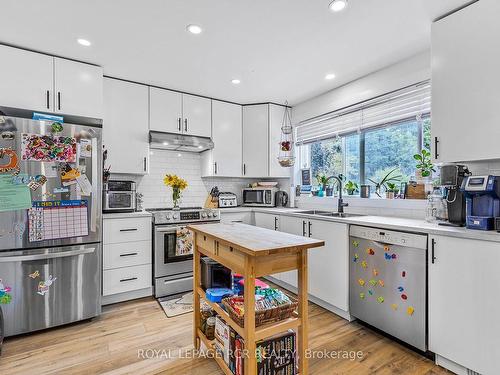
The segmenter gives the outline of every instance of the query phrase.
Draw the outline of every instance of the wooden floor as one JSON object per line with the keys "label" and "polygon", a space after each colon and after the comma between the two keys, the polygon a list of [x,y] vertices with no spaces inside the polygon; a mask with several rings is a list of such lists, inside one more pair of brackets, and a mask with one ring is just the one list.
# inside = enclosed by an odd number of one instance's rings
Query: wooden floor
{"label": "wooden floor", "polygon": [[[0,374],[27,374],[31,375],[54,374],[194,374],[206,375],[222,373],[213,360],[203,359],[178,358],[178,350],[189,353],[192,346],[192,313],[174,318],[167,318],[158,303],[152,297],[105,307],[103,313],[99,318],[39,333],[6,339],[0,361]],[[310,348],[319,351],[363,351],[363,358],[358,360],[338,359],[310,359],[310,374],[416,374],[420,375],[443,374],[447,372],[416,353],[356,323],[350,323],[315,305],[310,304]],[[147,359],[156,349],[160,358]],[[177,358],[165,358],[170,349],[170,355]]]}

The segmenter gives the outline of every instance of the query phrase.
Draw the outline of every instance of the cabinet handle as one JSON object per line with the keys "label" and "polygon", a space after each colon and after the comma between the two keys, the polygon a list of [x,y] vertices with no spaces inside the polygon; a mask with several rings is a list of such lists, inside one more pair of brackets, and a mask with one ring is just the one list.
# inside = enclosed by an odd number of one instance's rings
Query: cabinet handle
{"label": "cabinet handle", "polygon": [[147,157],[144,157],[144,172],[148,171],[147,170]]}
{"label": "cabinet handle", "polygon": [[120,257],[122,257],[135,256],[139,254],[136,252],[134,253],[130,253],[120,254]]}
{"label": "cabinet handle", "polygon": [[188,119],[186,119],[188,118],[184,119],[184,131],[187,132],[188,130]]}
{"label": "cabinet handle", "polygon": [[439,142],[438,137],[434,137],[434,141],[435,155],[435,159],[438,159],[439,157],[438,148],[438,144]]}
{"label": "cabinet handle", "polygon": [[132,278],[120,279],[120,282],[124,282],[136,280],[139,278],[136,277],[130,277]]}
{"label": "cabinet handle", "polygon": [[217,162],[214,162],[214,174],[217,174]]}
{"label": "cabinet handle", "polygon": [[308,236],[311,237],[312,235],[312,230],[311,232],[312,224],[309,220],[308,225]]}
{"label": "cabinet handle", "polygon": [[127,232],[136,231],[139,229],[135,228],[129,228],[127,229],[120,229],[120,232]]}
{"label": "cabinet handle", "polygon": [[58,92],[58,110],[61,110],[61,92]]}
{"label": "cabinet handle", "polygon": [[243,175],[246,175],[246,165],[244,162],[243,167]]}
{"label": "cabinet handle", "polygon": [[435,256],[435,246],[436,242],[435,239],[432,239],[431,242],[431,263],[434,264],[436,259],[438,259]]}
{"label": "cabinet handle", "polygon": [[180,118],[178,118],[178,131],[181,132],[182,128],[182,119]]}
{"label": "cabinet handle", "polygon": [[50,109],[50,92],[48,89],[46,92],[46,103],[47,109]]}
{"label": "cabinet handle", "polygon": [[275,231],[278,230],[278,219],[275,215],[274,220],[274,229]]}
{"label": "cabinet handle", "polygon": [[306,221],[303,221],[303,236],[306,236]]}

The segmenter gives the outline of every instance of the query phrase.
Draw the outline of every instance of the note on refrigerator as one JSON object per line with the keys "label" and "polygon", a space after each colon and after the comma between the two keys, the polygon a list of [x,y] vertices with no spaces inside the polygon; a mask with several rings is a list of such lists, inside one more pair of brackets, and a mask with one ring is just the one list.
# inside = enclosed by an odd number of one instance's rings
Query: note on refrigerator
{"label": "note on refrigerator", "polygon": [[87,176],[84,173],[76,178],[76,180],[82,192],[82,195],[87,196],[91,195],[92,191],[92,185],[89,180]]}
{"label": "note on refrigerator", "polygon": [[9,175],[0,175],[0,211],[10,211],[26,209],[31,207],[31,195],[30,190],[27,185],[21,184],[13,184],[13,175],[7,174]]}

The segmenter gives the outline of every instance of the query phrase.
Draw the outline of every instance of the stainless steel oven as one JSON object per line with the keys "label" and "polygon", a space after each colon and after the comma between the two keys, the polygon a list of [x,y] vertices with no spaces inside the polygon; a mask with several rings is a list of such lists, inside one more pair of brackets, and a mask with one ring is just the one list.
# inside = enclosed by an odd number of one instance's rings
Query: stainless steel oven
{"label": "stainless steel oven", "polygon": [[187,225],[191,223],[214,223],[220,221],[218,210],[195,208],[178,211],[169,211],[165,209],[159,210],[149,210],[153,212],[154,228],[154,264],[155,296],[156,298],[179,294],[192,290],[193,284],[193,254],[194,242],[193,233],[187,229]]}
{"label": "stainless steel oven", "polygon": [[103,211],[108,213],[115,212],[134,212],[136,207],[136,184],[132,181],[123,181],[111,180],[104,184],[103,197]]}

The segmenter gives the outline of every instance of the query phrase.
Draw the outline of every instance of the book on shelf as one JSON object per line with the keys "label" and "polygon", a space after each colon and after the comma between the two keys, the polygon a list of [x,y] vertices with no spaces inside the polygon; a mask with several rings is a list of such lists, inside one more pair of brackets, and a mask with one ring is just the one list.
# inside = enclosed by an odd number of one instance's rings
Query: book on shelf
{"label": "book on shelf", "polygon": [[261,341],[257,343],[257,350],[256,354],[257,358],[257,375],[297,375],[296,356],[296,333],[291,330],[286,332]]}

